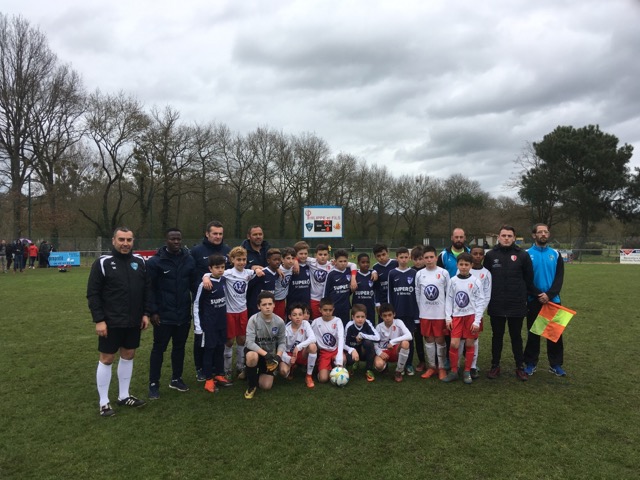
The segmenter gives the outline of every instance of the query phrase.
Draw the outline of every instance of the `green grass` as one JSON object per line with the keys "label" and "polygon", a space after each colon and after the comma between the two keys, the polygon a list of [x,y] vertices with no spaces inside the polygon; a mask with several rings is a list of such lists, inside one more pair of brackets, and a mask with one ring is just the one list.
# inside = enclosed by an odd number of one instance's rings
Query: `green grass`
{"label": "green grass", "polygon": [[[253,401],[244,400],[240,383],[214,396],[205,393],[194,380],[190,348],[187,355],[185,378],[193,389],[184,395],[169,389],[169,354],[165,356],[160,400],[135,411],[118,409],[115,418],[99,418],[95,386],[96,340],[85,300],[86,266],[61,275],[55,269],[28,271],[20,275],[0,275],[0,479],[13,478],[325,478],[378,479],[431,477],[442,479],[509,478],[635,478],[639,469],[640,421],[637,380],[640,376],[637,358],[640,317],[636,296],[640,269],[633,265],[567,265],[563,303],[579,312],[565,333],[567,378],[557,378],[547,373],[544,346],[540,370],[526,383],[518,382],[508,369],[496,382],[482,378],[470,386],[409,378],[396,385],[389,376],[379,376],[375,383],[367,384],[360,372],[345,389],[319,384],[313,392],[306,389],[301,376],[290,383],[278,378],[273,391],[258,393]],[[151,332],[145,332],[136,360],[131,392],[146,399]],[[491,328],[482,334],[479,364],[485,373],[489,365]],[[503,367],[510,365],[510,347],[506,337]],[[118,394],[115,367],[111,393],[112,402]]]}

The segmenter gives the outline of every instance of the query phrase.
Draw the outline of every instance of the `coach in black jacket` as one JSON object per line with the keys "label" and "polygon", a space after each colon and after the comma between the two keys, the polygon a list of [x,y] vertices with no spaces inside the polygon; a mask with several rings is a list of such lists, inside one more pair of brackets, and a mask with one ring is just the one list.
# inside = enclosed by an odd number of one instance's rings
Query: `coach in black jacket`
{"label": "coach in black jacket", "polygon": [[492,366],[486,377],[496,379],[500,374],[500,364],[505,326],[508,325],[514,359],[516,367],[516,376],[521,380],[526,381],[528,377],[524,370],[523,345],[521,333],[524,318],[527,313],[527,302],[528,294],[536,295],[533,283],[533,267],[530,257],[527,252],[515,245],[515,229],[508,225],[503,225],[500,230],[498,244],[485,255],[484,265],[492,275],[492,283],[491,298],[488,308],[492,330]]}
{"label": "coach in black jacket", "polygon": [[154,342],[150,357],[149,388],[149,399],[159,399],[159,384],[164,353],[170,340],[172,340],[172,377],[169,387],[185,393],[189,389],[182,379],[186,341],[190,330],[192,306],[192,291],[195,280],[196,262],[187,249],[182,247],[182,232],[176,228],[170,228],[165,235],[166,244],[147,262],[151,279],[153,292],[153,299],[151,321],[154,327]]}
{"label": "coach in black jacket", "polygon": [[129,394],[129,387],[133,369],[133,359],[140,342],[140,331],[148,327],[151,302],[151,285],[144,260],[139,255],[133,255],[133,232],[125,227],[118,227],[114,232],[112,240],[112,252],[97,259],[92,266],[88,280],[87,293],[88,304],[94,321],[100,355],[96,376],[97,386],[100,398],[100,415],[104,417],[114,416],[115,412],[109,402],[108,394],[111,377],[111,366],[115,359],[116,351],[121,355],[118,364],[119,389],[118,406],[142,407],[146,403]]}

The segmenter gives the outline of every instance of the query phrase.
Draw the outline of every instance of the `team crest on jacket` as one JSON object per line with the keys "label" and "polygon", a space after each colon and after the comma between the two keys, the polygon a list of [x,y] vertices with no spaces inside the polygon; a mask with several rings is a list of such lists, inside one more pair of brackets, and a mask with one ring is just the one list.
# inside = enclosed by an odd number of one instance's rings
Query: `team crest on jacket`
{"label": "team crest on jacket", "polygon": [[517,256],[515,255],[511,255],[511,260],[515,262],[517,260]]}
{"label": "team crest on jacket", "polygon": [[414,278],[412,277],[407,277],[407,282],[408,284],[412,284],[414,280]]}
{"label": "team crest on jacket", "polygon": [[314,278],[320,283],[326,282],[325,281],[327,276],[327,272],[323,270],[315,270],[313,276],[314,274]]}
{"label": "team crest on jacket", "polygon": [[139,266],[138,263],[134,262],[131,262],[131,267],[133,270],[137,270]]}
{"label": "team crest on jacket", "polygon": [[271,331],[273,335],[276,335],[278,331],[278,327],[272,327]]}

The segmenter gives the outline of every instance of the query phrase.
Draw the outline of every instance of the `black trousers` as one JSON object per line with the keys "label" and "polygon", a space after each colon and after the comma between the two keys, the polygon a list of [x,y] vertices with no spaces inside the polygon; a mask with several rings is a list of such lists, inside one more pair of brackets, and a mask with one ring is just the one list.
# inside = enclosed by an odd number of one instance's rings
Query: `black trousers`
{"label": "black trousers", "polygon": [[[528,303],[527,324],[527,331],[528,331],[526,347],[524,351],[524,363],[531,364],[537,365],[539,359],[541,336],[534,334],[529,331],[540,311],[543,305],[536,301]],[[562,335],[557,342],[553,342],[547,339],[547,356],[550,366],[563,365],[563,356],[564,348]]]}
{"label": "black trousers", "polygon": [[503,346],[503,340],[506,327],[508,324],[509,333],[511,341],[512,350],[516,368],[521,368],[524,362],[523,349],[523,343],[521,333],[524,317],[491,316],[490,321],[492,329],[492,368],[500,365],[501,357]]}
{"label": "black trousers", "polygon": [[172,340],[171,362],[172,366],[172,379],[182,378],[185,352],[185,347],[191,325],[189,321],[181,325],[170,325],[162,324],[153,327],[154,341],[150,357],[149,383],[158,383],[160,379],[163,357],[170,340]]}
{"label": "black trousers", "polygon": [[[369,340],[363,340],[361,344],[354,348],[358,351],[358,353],[360,360],[365,360],[367,370],[373,370],[374,366],[375,350],[374,343]],[[346,361],[347,367],[355,363],[351,355],[346,353]]]}

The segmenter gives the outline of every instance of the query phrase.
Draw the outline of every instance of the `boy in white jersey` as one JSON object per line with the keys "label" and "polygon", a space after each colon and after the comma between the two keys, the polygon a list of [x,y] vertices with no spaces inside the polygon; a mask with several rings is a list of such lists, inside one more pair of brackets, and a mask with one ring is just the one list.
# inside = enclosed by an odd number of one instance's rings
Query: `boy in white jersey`
{"label": "boy in white jersey", "polygon": [[451,332],[451,344],[449,353],[451,369],[443,381],[448,383],[458,379],[457,367],[458,363],[460,338],[465,339],[465,362],[463,380],[465,384],[471,384],[472,380],[470,371],[475,351],[474,343],[478,336],[485,306],[484,294],[480,281],[471,275],[472,256],[464,251],[457,258],[458,275],[451,279],[446,299],[446,318],[447,326]]}
{"label": "boy in white jersey", "polygon": [[395,318],[395,312],[393,306],[387,303],[380,304],[379,314],[382,321],[375,327],[380,336],[380,342],[375,346],[376,355],[374,362],[375,369],[380,372],[384,371],[388,362],[397,362],[394,378],[395,382],[402,382],[403,378],[403,374],[409,354],[410,343],[413,338],[411,332],[401,320]]}
{"label": "boy in white jersey", "polygon": [[286,344],[285,351],[282,355],[282,361],[280,364],[280,371],[282,376],[290,380],[293,379],[293,371],[297,365],[306,366],[306,372],[305,383],[308,388],[314,388],[315,385],[313,381],[312,375],[317,359],[317,350],[316,339],[310,324],[304,317],[304,311],[305,307],[301,304],[293,304],[289,310],[289,322],[285,327]]}
{"label": "boy in white jersey", "polygon": [[320,302],[321,316],[313,320],[312,327],[319,350],[318,357],[318,380],[322,383],[326,383],[329,379],[330,370],[335,366],[343,366],[344,336],[344,326],[341,320],[333,315],[334,309],[333,301],[328,298],[323,298]]}
{"label": "boy in white jersey", "polygon": [[[491,298],[492,279],[491,274],[483,265],[485,252],[483,246],[472,246],[470,253],[472,257],[472,267],[470,272],[472,276],[479,280],[482,287],[485,301],[484,303],[483,312],[485,312]],[[479,351],[479,342],[476,337],[474,344],[474,355],[471,370],[471,379],[477,379],[480,375],[480,371],[477,367],[477,362]],[[459,355],[461,358],[464,347],[464,343],[461,342],[459,349]],[[483,332],[483,321],[481,323],[479,332]]]}
{"label": "boy in white jersey", "polygon": [[244,355],[246,330],[248,321],[247,298],[248,283],[255,276],[263,276],[262,267],[257,267],[253,270],[245,269],[247,262],[247,251],[242,247],[235,247],[229,253],[229,258],[234,268],[225,270],[224,275],[227,287],[225,291],[227,310],[227,341],[224,352],[224,363],[227,376],[231,378],[231,369],[234,340],[236,344],[236,359],[237,375],[239,379],[245,379],[244,369],[245,361]]}
{"label": "boy in white jersey", "polygon": [[260,311],[251,317],[247,325],[246,336],[246,363],[247,389],[244,394],[245,399],[253,399],[258,387],[264,390],[268,390],[272,388],[274,376],[276,370],[281,361],[281,357],[285,349],[285,321],[273,313],[275,303],[274,294],[268,291],[262,291],[258,297],[258,306]]}
{"label": "boy in white jersey", "polygon": [[436,249],[432,246],[425,246],[423,250],[423,260],[424,268],[417,272],[415,281],[416,285],[415,293],[419,311],[421,333],[425,340],[425,348],[428,368],[420,377],[428,380],[437,373],[440,379],[445,378],[447,373],[444,367],[447,355],[445,337],[449,333],[446,326],[445,303],[445,297],[450,279],[447,270],[437,266],[437,260]]}
{"label": "boy in white jersey", "polygon": [[281,250],[282,263],[279,269],[282,275],[276,280],[275,295],[275,306],[274,313],[284,319],[286,315],[286,300],[288,293],[289,285],[292,273],[292,268],[295,263],[295,250],[291,247],[287,247]]}

